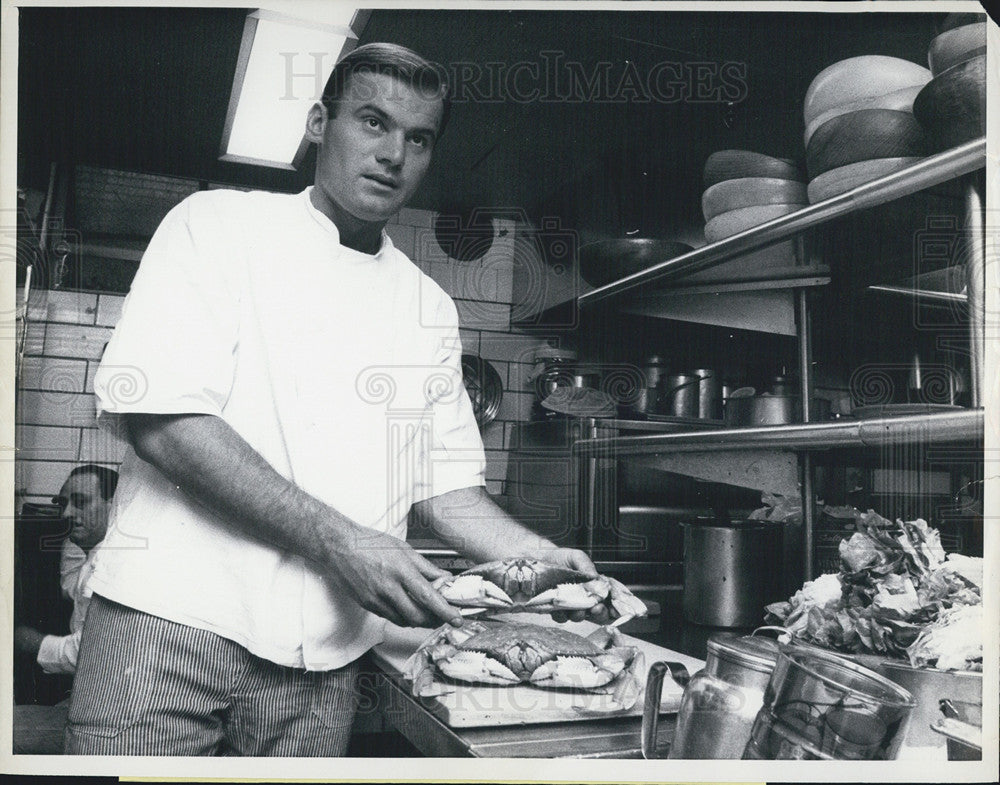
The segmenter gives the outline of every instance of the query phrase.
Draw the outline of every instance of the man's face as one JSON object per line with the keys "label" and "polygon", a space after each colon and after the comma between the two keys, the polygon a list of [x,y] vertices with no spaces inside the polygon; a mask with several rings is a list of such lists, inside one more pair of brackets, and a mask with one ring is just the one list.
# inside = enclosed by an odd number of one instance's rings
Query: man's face
{"label": "man's face", "polygon": [[68,536],[70,540],[85,550],[89,550],[99,543],[106,535],[111,502],[102,498],[98,476],[91,473],[83,473],[67,478],[59,494],[53,501],[62,507],[62,519],[71,526]]}
{"label": "man's face", "polygon": [[315,186],[321,202],[317,206],[332,219],[351,217],[364,223],[384,223],[410,200],[427,171],[443,113],[443,101],[438,97],[415,90],[405,82],[387,74],[361,72],[350,75],[332,118],[319,106],[313,108],[307,126],[307,138],[318,144]]}

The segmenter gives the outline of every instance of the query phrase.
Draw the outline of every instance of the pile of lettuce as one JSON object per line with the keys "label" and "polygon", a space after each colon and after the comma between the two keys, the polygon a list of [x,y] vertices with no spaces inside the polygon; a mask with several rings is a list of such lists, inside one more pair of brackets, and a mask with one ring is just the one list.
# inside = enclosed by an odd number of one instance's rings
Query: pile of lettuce
{"label": "pile of lettuce", "polygon": [[[938,532],[922,520],[892,522],[871,511],[857,514],[857,532],[839,544],[841,570],[808,582],[787,601],[766,606],[766,623],[784,625],[792,639],[847,652],[879,655],[908,660],[915,666],[973,670],[982,670],[982,633],[969,638],[970,615],[981,614],[982,559],[944,553]],[[975,605],[975,611],[958,611]]]}

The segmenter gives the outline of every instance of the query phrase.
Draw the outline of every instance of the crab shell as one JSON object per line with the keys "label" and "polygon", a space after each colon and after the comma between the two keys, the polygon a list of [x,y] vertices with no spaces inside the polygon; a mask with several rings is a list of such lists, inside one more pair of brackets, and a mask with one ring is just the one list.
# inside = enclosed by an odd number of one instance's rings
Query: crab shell
{"label": "crab shell", "polygon": [[621,645],[620,635],[613,628],[600,628],[586,638],[563,629],[524,623],[470,620],[458,629],[446,625],[435,631],[410,659],[407,665],[414,695],[424,697],[452,692],[455,688],[435,678],[440,674],[460,682],[511,686],[526,684],[546,688],[564,688],[611,695],[617,708],[627,709],[633,705],[639,694],[638,675],[643,669],[643,654],[634,647]]}
{"label": "crab shell", "polygon": [[447,576],[436,581],[434,585],[449,602],[459,607],[549,613],[553,611],[589,610],[600,604],[607,605],[620,624],[633,617],[646,615],[646,605],[620,582],[607,576],[591,577],[578,571],[550,564],[532,558],[515,558],[478,565],[456,576]]}

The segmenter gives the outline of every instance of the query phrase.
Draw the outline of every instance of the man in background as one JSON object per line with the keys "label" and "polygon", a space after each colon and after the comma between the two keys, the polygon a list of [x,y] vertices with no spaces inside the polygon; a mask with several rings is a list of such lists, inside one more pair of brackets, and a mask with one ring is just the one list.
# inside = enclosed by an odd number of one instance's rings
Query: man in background
{"label": "man in background", "polygon": [[[114,469],[94,464],[86,464],[73,469],[53,502],[59,508],[61,520],[67,528],[67,536],[62,546],[60,560],[60,581],[63,595],[73,603],[69,635],[46,634],[31,626],[21,625],[14,629],[14,644],[16,651],[32,656],[46,674],[75,674],[80,638],[90,599],[87,582],[93,569],[94,559],[106,534],[111,506],[119,475]],[[14,752],[24,754],[61,754],[69,702],[68,698],[53,706],[23,705],[14,707]]]}

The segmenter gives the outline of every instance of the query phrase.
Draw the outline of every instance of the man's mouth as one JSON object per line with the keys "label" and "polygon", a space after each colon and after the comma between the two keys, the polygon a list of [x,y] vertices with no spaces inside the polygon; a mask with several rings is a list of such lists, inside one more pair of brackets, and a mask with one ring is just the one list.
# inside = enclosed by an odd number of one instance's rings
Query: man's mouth
{"label": "man's mouth", "polygon": [[378,174],[367,174],[363,176],[369,180],[388,188],[395,189],[399,187],[399,181],[391,177]]}

